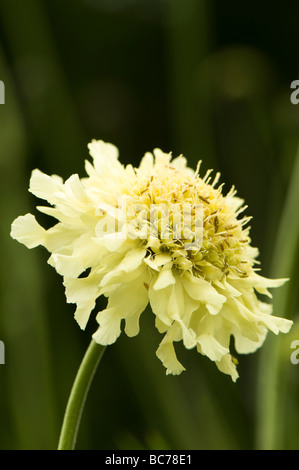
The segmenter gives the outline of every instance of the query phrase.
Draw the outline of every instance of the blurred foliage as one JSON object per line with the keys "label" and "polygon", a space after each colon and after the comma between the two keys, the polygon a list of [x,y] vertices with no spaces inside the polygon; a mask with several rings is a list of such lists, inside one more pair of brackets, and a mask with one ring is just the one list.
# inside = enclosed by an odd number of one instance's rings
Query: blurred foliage
{"label": "blurred foliage", "polygon": [[[61,279],[47,263],[47,253],[40,248],[30,251],[9,238],[10,224],[18,215],[35,211],[35,200],[27,191],[30,174],[33,168],[67,177],[74,172],[83,176],[88,142],[94,138],[112,142],[119,147],[121,162],[137,164],[144,153],[158,147],[176,154],[184,153],[192,167],[202,158],[202,171],[212,168],[220,172],[228,190],[233,183],[248,205],[248,214],[253,216],[251,233],[254,245],[259,247],[264,276],[271,276],[273,249],[279,259],[280,247],[275,241],[285,202],[299,138],[299,108],[290,103],[290,83],[298,77],[298,2],[288,1],[277,4],[252,1],[249,6],[236,1],[194,0],[0,0],[0,78],[5,84],[5,105],[0,105],[0,228],[1,244],[0,339],[5,343],[6,363],[0,366],[0,449],[56,449],[66,402],[78,367],[96,325],[94,319],[83,333],[73,319],[74,306],[66,304]],[[251,356],[238,357],[240,378],[236,384],[217,370],[214,364],[194,351],[185,351],[179,344],[178,353],[187,369],[180,377],[168,377],[154,353],[162,337],[155,330],[150,310],[141,317],[141,333],[133,340],[122,335],[116,344],[107,349],[91,388],[78,437],[78,449],[252,449],[256,447],[259,426],[263,426],[257,375],[271,367],[271,347],[261,363],[262,350]],[[280,340],[279,353],[284,375],[276,399],[283,412],[279,445],[283,449],[299,449],[299,365],[290,364],[291,340],[299,339],[296,259],[298,255],[296,237],[287,272],[275,272],[276,276],[292,276],[286,312],[276,312],[296,320],[293,332]],[[292,208],[284,222],[298,218],[298,205]],[[49,223],[46,216],[38,215],[44,225]],[[280,252],[287,258],[287,246]]]}

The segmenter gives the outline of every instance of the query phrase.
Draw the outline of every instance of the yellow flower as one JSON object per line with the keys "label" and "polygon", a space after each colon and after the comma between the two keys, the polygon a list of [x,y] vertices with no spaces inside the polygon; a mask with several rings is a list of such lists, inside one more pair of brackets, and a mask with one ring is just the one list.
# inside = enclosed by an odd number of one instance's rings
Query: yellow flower
{"label": "yellow flower", "polygon": [[230,338],[234,337],[236,352],[251,353],[261,346],[268,331],[287,333],[292,325],[291,321],[271,315],[271,305],[258,299],[257,293],[272,297],[268,289],[282,285],[286,279],[271,280],[259,275],[255,267],[258,251],[250,246],[248,219],[239,217],[245,208],[233,187],[225,197],[222,193],[222,185],[218,187],[219,173],[212,180],[210,170],[203,179],[199,177],[200,163],[195,171],[187,167],[186,159],[182,156],[174,158],[158,149],[145,154],[138,169],[129,165],[125,167],[119,162],[117,147],[102,141],[94,141],[88,146],[94,163],[86,162],[87,177],[80,179],[78,175],[73,175],[65,182],[58,176],[48,176],[37,170],[33,171],[29,189],[36,197],[47,200],[50,206],[37,207],[40,211],[57,219],[58,223],[48,230],[40,226],[33,215],[29,214],[17,218],[12,225],[11,236],[30,248],[42,245],[51,253],[49,262],[63,278],[67,301],[76,304],[75,319],[84,330],[98,297],[103,295],[108,298],[107,308],[97,314],[98,329],[93,336],[94,340],[103,345],[113,344],[121,333],[121,321],[125,320],[125,332],[130,337],[139,333],[139,317],[149,303],[155,316],[155,324],[160,333],[165,334],[156,352],[169,374],[179,374],[185,369],[177,359],[173,343],[181,340],[187,349],[196,347],[199,352],[215,362],[219,370],[237,379],[236,361],[230,354]]}

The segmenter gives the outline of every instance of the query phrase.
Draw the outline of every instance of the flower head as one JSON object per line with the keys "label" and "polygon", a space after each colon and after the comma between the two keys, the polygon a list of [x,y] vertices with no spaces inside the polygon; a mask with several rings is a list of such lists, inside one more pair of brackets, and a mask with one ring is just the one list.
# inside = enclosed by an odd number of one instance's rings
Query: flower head
{"label": "flower head", "polygon": [[37,197],[48,201],[49,205],[38,207],[40,211],[57,219],[58,223],[47,230],[40,226],[33,215],[29,214],[17,218],[13,223],[11,236],[30,248],[43,245],[51,254],[48,262],[62,275],[68,302],[76,304],[75,319],[84,330],[98,297],[104,294],[108,299],[107,308],[97,314],[98,328],[93,337],[96,342],[104,345],[113,344],[121,333],[121,321],[125,320],[125,332],[130,337],[139,333],[139,317],[149,303],[155,318],[155,326],[164,336],[156,353],[170,374],[179,374],[185,369],[177,359],[173,343],[181,340],[187,349],[195,348],[216,363],[217,367],[235,381],[238,375],[230,350],[230,338],[234,337],[236,352],[251,353],[261,346],[269,329],[276,334],[288,332],[292,324],[289,320],[271,315],[271,305],[258,299],[257,294],[271,295],[267,289],[282,285],[286,279],[271,280],[261,276],[256,269],[258,251],[250,245],[248,217],[240,217],[245,208],[233,187],[224,197],[221,184],[218,188],[219,173],[212,179],[210,170],[202,179],[199,175],[200,163],[195,171],[187,167],[186,159],[182,156],[174,158],[158,149],[145,154],[138,169],[119,163],[117,147],[102,141],[93,141],[88,146],[94,163],[86,162],[87,177],[80,179],[78,175],[73,175],[64,182],[57,176],[48,176],[37,169],[33,171],[29,190]]}

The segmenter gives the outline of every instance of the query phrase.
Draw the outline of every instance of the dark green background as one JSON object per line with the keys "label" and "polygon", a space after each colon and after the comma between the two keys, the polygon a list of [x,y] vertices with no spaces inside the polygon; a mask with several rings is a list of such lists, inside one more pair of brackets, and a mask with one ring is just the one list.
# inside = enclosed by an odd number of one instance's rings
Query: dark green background
{"label": "dark green background", "polygon": [[[298,59],[299,30],[298,25],[299,3],[294,1],[276,3],[259,1],[171,0],[0,0],[0,80],[4,80],[6,104],[0,107],[0,190],[1,232],[0,339],[5,342],[6,364],[0,366],[0,449],[55,449],[67,399],[79,364],[96,326],[94,315],[86,331],[82,332],[73,318],[74,305],[66,305],[61,278],[47,263],[48,254],[41,248],[30,251],[9,238],[11,222],[19,215],[35,211],[36,199],[27,192],[31,171],[36,167],[48,174],[58,174],[65,178],[74,173],[84,176],[84,160],[88,157],[87,144],[93,138],[112,142],[119,148],[121,162],[137,165],[144,153],[158,147],[175,155],[183,153],[192,167],[202,159],[202,171],[212,168],[220,172],[227,192],[233,183],[249,207],[246,214],[253,216],[251,233],[254,246],[260,247],[263,275],[292,276],[288,310],[276,314],[296,319],[298,271],[275,272],[272,261],[275,247],[279,267],[288,246],[287,239],[280,246],[275,242],[290,180],[299,137],[299,107],[290,103],[290,83],[299,78]],[[179,377],[165,376],[165,370],[154,354],[162,337],[155,330],[151,311],[146,311],[141,318],[141,333],[133,340],[122,335],[116,344],[107,348],[91,388],[80,430],[77,447],[83,449],[249,449],[259,448],[259,434],[263,421],[260,379],[274,366],[271,346],[261,368],[261,350],[250,356],[239,357],[239,380],[235,385],[207,359],[178,345],[178,354],[187,370]],[[290,363],[291,340],[299,338],[299,331],[296,323],[293,331],[278,344],[283,373],[279,376],[278,403],[283,416],[274,432],[279,435],[279,448],[299,449],[299,367]],[[286,220],[285,232],[290,232],[298,215],[297,205]],[[39,213],[38,219],[45,227],[50,221]],[[296,269],[297,252],[294,248],[292,254]]]}

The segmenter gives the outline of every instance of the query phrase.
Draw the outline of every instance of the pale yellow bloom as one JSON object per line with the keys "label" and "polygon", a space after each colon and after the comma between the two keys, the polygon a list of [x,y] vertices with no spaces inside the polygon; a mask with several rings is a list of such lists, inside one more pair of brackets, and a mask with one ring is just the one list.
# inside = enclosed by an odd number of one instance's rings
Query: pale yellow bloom
{"label": "pale yellow bloom", "polygon": [[94,163],[86,162],[87,177],[80,179],[78,175],[72,175],[65,183],[59,176],[48,176],[37,169],[33,171],[29,190],[37,197],[48,201],[49,206],[37,207],[40,211],[56,218],[59,222],[47,231],[40,226],[33,215],[29,214],[17,218],[12,225],[11,236],[30,248],[42,245],[51,253],[49,262],[63,278],[67,301],[76,304],[75,319],[84,330],[98,297],[103,295],[108,298],[107,308],[97,314],[98,328],[93,337],[96,342],[104,345],[113,344],[121,333],[121,321],[125,320],[124,330],[129,337],[139,333],[139,317],[149,303],[155,318],[156,327],[164,336],[157,350],[157,355],[170,374],[179,374],[185,369],[177,359],[173,343],[181,340],[187,349],[197,348],[198,352],[213,360],[219,369],[236,380],[238,375],[230,350],[230,338],[234,336],[235,348],[238,353],[251,353],[261,346],[269,329],[275,334],[288,332],[292,324],[289,320],[271,315],[271,305],[260,300],[256,293],[271,296],[268,289],[282,285],[286,279],[271,280],[261,276],[255,267],[258,251],[250,246],[248,218],[239,218],[245,208],[233,189],[224,197],[221,186],[217,187],[219,173],[212,179],[209,171],[202,180],[199,176],[199,164],[196,171],[187,167],[186,160],[183,156],[174,159],[160,150],[145,154],[138,169],[129,165],[125,167],[119,162],[117,147],[102,141],[94,141],[88,146]]}

